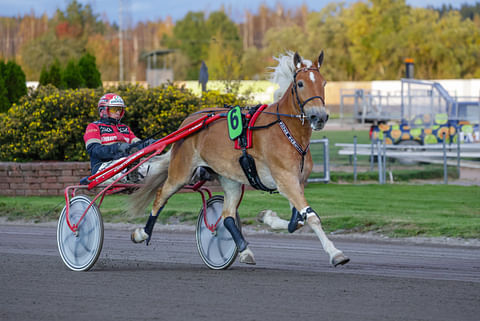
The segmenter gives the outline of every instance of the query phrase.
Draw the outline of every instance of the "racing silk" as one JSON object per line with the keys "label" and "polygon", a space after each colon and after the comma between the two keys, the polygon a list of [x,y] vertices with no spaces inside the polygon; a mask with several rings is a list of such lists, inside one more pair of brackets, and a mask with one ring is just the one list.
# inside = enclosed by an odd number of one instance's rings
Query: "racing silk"
{"label": "racing silk", "polygon": [[84,136],[84,140],[87,151],[90,157],[92,174],[96,173],[98,169],[103,162],[114,160],[123,157],[128,156],[118,151],[120,143],[126,143],[131,144],[141,140],[134,135],[129,126],[117,122],[113,119],[109,118],[103,118],[98,121],[93,122],[87,126]]}

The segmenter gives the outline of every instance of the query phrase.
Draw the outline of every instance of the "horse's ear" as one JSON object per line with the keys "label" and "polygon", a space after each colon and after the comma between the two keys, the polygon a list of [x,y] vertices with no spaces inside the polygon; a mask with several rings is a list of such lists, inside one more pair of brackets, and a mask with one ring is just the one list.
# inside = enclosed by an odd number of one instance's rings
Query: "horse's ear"
{"label": "horse's ear", "polygon": [[301,68],[302,60],[299,54],[297,53],[299,52],[295,52],[294,59],[294,65],[296,69],[297,69]]}
{"label": "horse's ear", "polygon": [[322,50],[319,56],[318,61],[318,68],[320,68],[323,63],[324,58],[324,54],[323,50]]}

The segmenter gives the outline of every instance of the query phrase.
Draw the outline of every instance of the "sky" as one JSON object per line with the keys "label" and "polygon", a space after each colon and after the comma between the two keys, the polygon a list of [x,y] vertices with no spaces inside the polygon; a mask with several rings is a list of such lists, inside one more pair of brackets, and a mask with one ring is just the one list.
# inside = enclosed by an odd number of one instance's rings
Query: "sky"
{"label": "sky", "polygon": [[[331,2],[341,2],[330,0],[219,0],[215,1],[211,0],[121,0],[124,4],[124,8],[128,9],[128,17],[134,25],[140,21],[155,21],[159,19],[163,20],[168,16],[172,17],[174,21],[182,19],[188,11],[203,11],[207,13],[214,11],[219,10],[223,5],[230,17],[236,22],[242,22],[246,8],[252,12],[256,12],[260,4],[263,3],[273,9],[277,3],[282,3],[285,8],[290,9],[295,8],[302,4],[306,4],[310,11],[319,11],[327,4]],[[15,16],[27,14],[33,10],[37,17],[45,12],[50,18],[58,7],[63,12],[71,0],[0,0],[0,16]],[[94,13],[98,14],[102,17],[106,17],[109,22],[117,22],[119,15],[119,6],[120,0],[76,0],[84,5],[89,4],[92,6]],[[454,7],[458,8],[461,4],[466,3],[473,5],[480,0],[406,0],[407,4],[416,7],[424,7],[431,5],[435,7],[439,7],[443,4],[450,4]],[[358,0],[344,0],[348,4]]]}

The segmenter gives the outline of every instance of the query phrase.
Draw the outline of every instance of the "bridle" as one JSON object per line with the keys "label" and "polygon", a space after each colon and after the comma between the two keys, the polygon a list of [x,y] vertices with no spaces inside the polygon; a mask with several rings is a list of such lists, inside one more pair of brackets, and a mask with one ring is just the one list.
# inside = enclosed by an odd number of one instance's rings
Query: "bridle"
{"label": "bridle", "polygon": [[301,102],[297,91],[297,79],[296,79],[299,72],[315,71],[319,72],[318,68],[311,67],[309,68],[305,67],[299,69],[295,71],[293,84],[292,87],[292,93],[296,98],[296,102],[298,106],[301,113],[302,119],[305,118],[304,106],[309,102],[314,99],[319,99],[321,100],[323,105],[325,106],[325,101],[323,97],[319,96],[314,96],[310,97],[304,101],[302,102],[304,103]]}

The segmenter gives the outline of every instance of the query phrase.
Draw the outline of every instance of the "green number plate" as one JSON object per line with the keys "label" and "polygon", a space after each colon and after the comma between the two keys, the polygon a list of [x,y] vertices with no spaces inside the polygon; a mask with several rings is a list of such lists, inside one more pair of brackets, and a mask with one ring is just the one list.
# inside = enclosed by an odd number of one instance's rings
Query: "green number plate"
{"label": "green number plate", "polygon": [[230,139],[233,140],[237,138],[241,135],[243,130],[242,119],[241,109],[238,105],[228,112],[227,116],[229,135]]}

